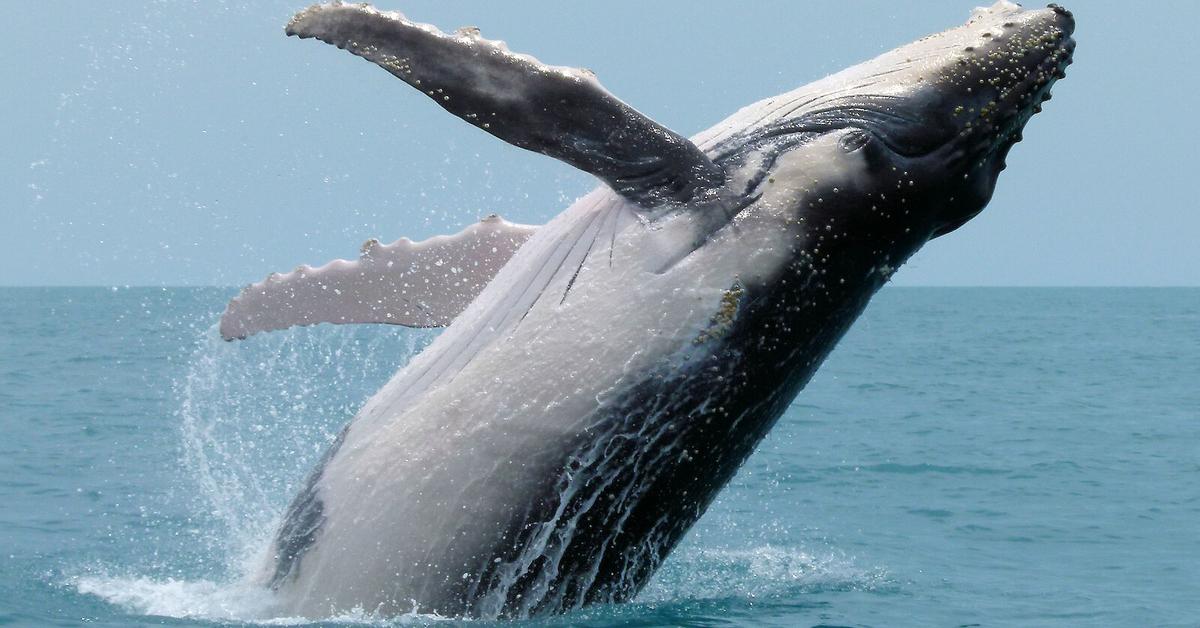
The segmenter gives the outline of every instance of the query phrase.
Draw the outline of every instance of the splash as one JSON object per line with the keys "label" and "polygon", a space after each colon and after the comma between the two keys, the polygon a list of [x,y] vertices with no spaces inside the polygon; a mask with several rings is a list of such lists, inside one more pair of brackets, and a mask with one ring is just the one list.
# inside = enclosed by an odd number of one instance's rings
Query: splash
{"label": "splash", "polygon": [[177,384],[183,469],[196,490],[193,509],[213,532],[207,554],[218,563],[220,576],[250,576],[278,522],[278,517],[316,461],[367,398],[435,336],[432,332],[406,329],[320,326],[272,334],[238,343],[223,342],[214,329],[208,330],[192,359],[187,375]]}
{"label": "splash", "polygon": [[[164,559],[168,564],[149,568],[102,566],[67,579],[71,589],[100,598],[132,614],[223,622],[287,625],[310,623],[314,618],[281,616],[269,593],[256,583],[263,556],[284,509],[322,453],[366,398],[430,341],[437,332],[404,329],[321,326],[256,337],[240,344],[221,341],[214,326],[203,333],[183,375],[176,383],[180,445],[180,490],[192,515],[180,525],[199,529],[200,546]],[[851,560],[833,553],[815,554],[798,548],[768,545],[765,538],[751,538],[746,548],[713,548],[691,536],[670,558],[631,605],[594,607],[563,616],[564,620],[597,616],[617,618],[640,608],[671,606],[699,600],[722,604],[828,590],[872,590],[892,586],[885,573],[857,568]],[[399,617],[384,617],[359,609],[319,621],[357,625],[425,625],[446,619],[413,610]],[[533,545],[522,563],[527,570],[539,557],[561,558],[570,538],[552,539],[552,535]],[[613,470],[593,459],[594,471],[606,477]],[[563,528],[547,527],[569,536],[575,527],[572,520]],[[547,595],[548,580],[540,583],[535,598]],[[663,426],[649,420],[642,428]],[[501,578],[510,586],[515,577]]]}
{"label": "splash", "polygon": [[270,616],[270,596],[264,589],[224,584],[206,580],[187,581],[169,578],[161,580],[143,577],[115,577],[107,574],[76,577],[71,584],[81,593],[93,595],[135,614],[156,616],[216,620],[243,620]]}
{"label": "splash", "polygon": [[[177,524],[202,542],[165,561],[144,569],[98,566],[69,578],[67,584],[79,592],[96,596],[133,614],[288,625],[312,620],[277,616],[268,592],[254,582],[284,507],[341,428],[383,383],[436,336],[436,331],[377,326],[353,327],[321,326],[289,330],[236,343],[222,341],[214,324],[198,339],[184,375],[175,382],[179,436],[178,498],[189,516]],[[336,622],[375,624],[384,620],[357,610],[331,619]],[[407,619],[425,621],[437,617],[413,614]]]}

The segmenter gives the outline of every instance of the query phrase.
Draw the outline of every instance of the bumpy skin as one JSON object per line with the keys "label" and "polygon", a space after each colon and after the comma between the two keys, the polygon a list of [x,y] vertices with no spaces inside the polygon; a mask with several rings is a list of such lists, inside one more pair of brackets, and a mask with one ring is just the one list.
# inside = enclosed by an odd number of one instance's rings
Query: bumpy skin
{"label": "bumpy skin", "polygon": [[1070,59],[1072,19],[1063,9],[1025,11],[1004,2],[976,12],[967,25],[904,47],[806,87],[750,106],[692,140],[722,172],[722,187],[694,202],[651,208],[602,186],[535,233],[454,323],[370,400],[346,429],[289,510],[262,575],[287,613],[313,617],[356,607],[387,614],[413,610],[477,617],[523,617],[628,599],[636,594],[747,457],[892,272],[925,242],[964,223],[987,203],[1009,147]]}

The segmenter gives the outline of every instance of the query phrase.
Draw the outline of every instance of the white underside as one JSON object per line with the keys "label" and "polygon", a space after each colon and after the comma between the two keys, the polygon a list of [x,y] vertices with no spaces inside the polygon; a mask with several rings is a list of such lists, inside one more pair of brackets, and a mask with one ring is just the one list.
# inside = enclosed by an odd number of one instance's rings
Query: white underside
{"label": "white underside", "polygon": [[[340,450],[328,464],[318,486],[326,518],[317,541],[302,557],[295,582],[280,590],[288,610],[313,616],[353,607],[411,610],[414,600],[437,600],[440,585],[473,569],[484,553],[505,544],[499,536],[513,518],[524,518],[531,500],[553,487],[579,434],[589,429],[587,417],[641,373],[693,345],[693,340],[710,325],[726,291],[737,282],[751,287],[771,280],[793,253],[795,234],[787,225],[787,211],[806,193],[795,172],[819,178],[853,176],[844,160],[834,173],[821,150],[836,150],[836,137],[777,166],[781,181],[700,249],[660,274],[661,261],[673,257],[692,220],[686,214],[654,226],[639,222],[622,199],[604,188],[587,195],[537,233],[457,321],[375,395],[353,421]],[[564,302],[562,297],[590,243],[591,250]],[[545,285],[533,295],[525,287]]]}

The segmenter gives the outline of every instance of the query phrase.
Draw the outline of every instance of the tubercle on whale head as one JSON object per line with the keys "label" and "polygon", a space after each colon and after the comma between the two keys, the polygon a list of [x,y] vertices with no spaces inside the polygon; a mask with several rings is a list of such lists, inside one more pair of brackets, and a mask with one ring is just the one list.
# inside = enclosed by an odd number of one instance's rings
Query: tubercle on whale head
{"label": "tubercle on whale head", "polygon": [[832,83],[834,96],[818,98],[766,131],[773,134],[800,132],[840,132],[843,151],[864,155],[873,173],[873,197],[892,191],[899,183],[911,200],[920,199],[925,215],[913,217],[912,229],[925,231],[927,239],[949,233],[980,212],[989,201],[1009,150],[1020,139],[1024,126],[1050,96],[1050,88],[1072,61],[1074,20],[1070,12],[1056,5],[1031,11],[1003,0],[990,7],[975,10],[966,24],[913,42],[826,79]]}
{"label": "tubercle on whale head", "polygon": [[977,10],[966,26],[977,38],[978,44],[964,46],[961,54],[955,56],[953,65],[943,68],[932,87],[932,101],[941,105],[937,110],[944,117],[949,110],[949,126],[955,133],[954,138],[930,156],[941,161],[945,170],[960,178],[958,199],[947,207],[931,235],[937,237],[953,231],[980,212],[992,196],[999,174],[1005,169],[1007,156],[1013,145],[1021,140],[1024,127],[1051,97],[1050,89],[1072,61],[1075,43],[1072,37],[1075,24],[1072,13],[1057,5],[1038,10],[1023,10],[1009,2],[1000,2],[988,9]]}

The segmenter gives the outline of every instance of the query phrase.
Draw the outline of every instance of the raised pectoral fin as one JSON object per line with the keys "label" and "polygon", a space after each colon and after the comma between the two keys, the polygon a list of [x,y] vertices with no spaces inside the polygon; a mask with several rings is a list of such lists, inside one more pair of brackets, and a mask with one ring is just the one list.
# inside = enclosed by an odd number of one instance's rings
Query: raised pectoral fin
{"label": "raised pectoral fin", "polygon": [[610,94],[586,70],[546,65],[529,56],[510,52],[502,42],[483,40],[476,29],[463,29],[451,35],[429,25],[415,23],[396,12],[381,12],[367,5],[316,5],[296,15],[285,29],[289,35],[319,39],[369,60],[426,94],[447,111],[511,144],[556,158],[595,175],[625,197],[648,209],[669,202],[686,202],[723,184],[724,172],[688,140],[654,122]]}
{"label": "raised pectoral fin", "polygon": [[336,260],[318,268],[303,266],[288,274],[273,274],[264,281],[248,286],[229,303],[220,323],[220,333],[225,340],[240,339],[259,332],[320,323],[382,323],[418,327],[438,327],[448,325],[479,293],[537,228],[508,222],[492,216],[451,236],[440,236],[416,243],[404,238],[386,246],[370,239],[358,260]]}

